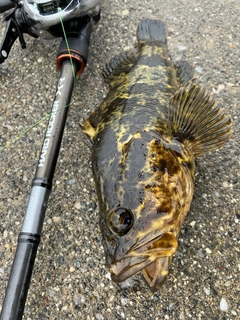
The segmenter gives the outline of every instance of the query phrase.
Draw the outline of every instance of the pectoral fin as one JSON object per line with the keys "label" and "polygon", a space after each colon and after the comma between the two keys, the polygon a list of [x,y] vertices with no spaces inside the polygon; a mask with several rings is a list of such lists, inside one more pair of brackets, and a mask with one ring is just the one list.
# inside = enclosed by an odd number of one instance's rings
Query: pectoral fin
{"label": "pectoral fin", "polygon": [[191,83],[186,87],[182,87],[173,97],[170,102],[169,111],[169,134],[175,139],[183,143],[188,145],[191,149],[195,157],[207,152],[212,151],[219,148],[228,140],[232,133],[232,124],[231,117],[226,115],[219,102],[215,101],[208,91],[208,90],[200,86]]}
{"label": "pectoral fin", "polygon": [[97,131],[96,128],[92,122],[91,124],[90,118],[86,118],[85,117],[84,122],[79,122],[79,124],[83,132],[90,140],[91,141],[93,140],[96,135]]}

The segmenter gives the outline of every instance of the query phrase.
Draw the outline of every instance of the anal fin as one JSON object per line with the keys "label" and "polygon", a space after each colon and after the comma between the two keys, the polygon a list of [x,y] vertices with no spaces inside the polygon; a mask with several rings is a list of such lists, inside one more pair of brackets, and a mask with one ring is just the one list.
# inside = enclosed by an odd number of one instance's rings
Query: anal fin
{"label": "anal fin", "polygon": [[228,140],[232,133],[232,124],[231,117],[224,114],[224,112],[219,102],[215,101],[208,91],[208,90],[199,85],[195,85],[191,83],[187,87],[183,87],[172,97],[169,108],[169,133],[173,138],[178,140],[183,143],[188,145],[191,149],[195,157],[205,153],[219,148]]}

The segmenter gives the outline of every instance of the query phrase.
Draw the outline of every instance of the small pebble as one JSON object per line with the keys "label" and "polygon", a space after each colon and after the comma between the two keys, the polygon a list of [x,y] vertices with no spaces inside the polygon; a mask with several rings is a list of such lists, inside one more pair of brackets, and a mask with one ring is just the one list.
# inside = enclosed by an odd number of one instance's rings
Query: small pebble
{"label": "small pebble", "polygon": [[122,11],[122,15],[126,16],[127,15],[129,14],[129,10],[126,9]]}
{"label": "small pebble", "polygon": [[220,198],[220,194],[216,189],[214,192],[217,197]]}
{"label": "small pebble", "polygon": [[204,287],[204,290],[205,294],[209,296],[210,294],[210,290]]}
{"label": "small pebble", "polygon": [[205,256],[202,250],[200,248],[198,251],[198,254],[200,258],[204,258]]}
{"label": "small pebble", "polygon": [[121,284],[121,288],[124,289],[131,287],[133,287],[133,280],[130,278],[128,278],[128,279],[122,282]]}
{"label": "small pebble", "polygon": [[58,259],[58,263],[61,265],[65,264],[64,263],[64,257],[63,256],[59,256]]}
{"label": "small pebble", "polygon": [[[26,315],[31,313],[31,308],[30,307],[26,305],[24,309],[24,314],[26,314]],[[27,320],[31,320],[30,316],[29,318],[28,316]]]}
{"label": "small pebble", "polygon": [[74,272],[75,271],[75,267],[71,266],[69,270],[71,271],[69,272]]}
{"label": "small pebble", "polygon": [[66,311],[68,308],[68,306],[66,305],[62,307],[61,311]]}
{"label": "small pebble", "polygon": [[207,254],[211,254],[213,252],[208,248],[204,249],[206,250]]}
{"label": "small pebble", "polygon": [[179,45],[178,48],[180,51],[184,51],[188,48],[187,47],[183,45]]}
{"label": "small pebble", "polygon": [[114,294],[113,296],[112,294],[109,299],[110,302],[114,300],[115,298]]}
{"label": "small pebble", "polygon": [[56,223],[60,221],[61,219],[61,217],[54,216],[52,219],[54,223]]}
{"label": "small pebble", "polygon": [[104,276],[108,279],[111,280],[111,275],[112,274],[108,273]]}
{"label": "small pebble", "polygon": [[203,70],[202,68],[198,66],[198,67],[195,68],[195,71],[200,74],[202,74]]}
{"label": "small pebble", "polygon": [[194,227],[196,223],[196,221],[192,221],[192,222],[188,224],[192,227]]}
{"label": "small pebble", "polygon": [[72,185],[75,183],[75,179],[69,179],[65,181],[67,183],[65,184]]}
{"label": "small pebble", "polygon": [[101,314],[97,313],[95,316],[97,320],[104,320],[104,318]]}
{"label": "small pebble", "polygon": [[225,286],[229,287],[230,285],[231,287],[231,281],[226,281],[225,284]]}
{"label": "small pebble", "polygon": [[223,311],[227,311],[228,309],[228,305],[225,299],[223,297],[220,302],[220,310]]}
{"label": "small pebble", "polygon": [[80,209],[81,208],[81,204],[78,202],[76,202],[74,206],[76,209]]}
{"label": "small pebble", "polygon": [[222,90],[225,88],[224,84],[219,84],[221,85],[218,85],[216,92],[217,94]]}
{"label": "small pebble", "polygon": [[80,299],[77,297],[76,297],[72,300],[74,301],[74,305],[77,306],[80,304]]}
{"label": "small pebble", "polygon": [[74,266],[78,269],[79,269],[81,265],[79,261],[75,261],[74,264]]}
{"label": "small pebble", "polygon": [[85,299],[86,300],[84,296],[82,297],[81,298],[81,303],[85,303]]}
{"label": "small pebble", "polygon": [[121,297],[121,303],[124,307],[127,303],[129,301],[125,298]]}
{"label": "small pebble", "polygon": [[13,127],[11,125],[7,124],[6,125],[7,129],[10,129],[8,130],[13,131]]}
{"label": "small pebble", "polygon": [[48,288],[48,293],[50,297],[54,296],[55,294],[55,292],[53,290],[49,289]]}
{"label": "small pebble", "polygon": [[228,188],[228,182],[226,181],[225,180],[222,184],[222,185],[224,188]]}

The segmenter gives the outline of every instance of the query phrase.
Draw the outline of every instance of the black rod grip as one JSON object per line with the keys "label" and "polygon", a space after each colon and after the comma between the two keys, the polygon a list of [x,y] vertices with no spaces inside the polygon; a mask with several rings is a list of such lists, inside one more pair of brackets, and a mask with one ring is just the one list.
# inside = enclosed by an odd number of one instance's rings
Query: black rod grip
{"label": "black rod grip", "polygon": [[12,1],[8,0],[1,0],[0,3],[0,13],[3,13],[8,10],[15,7],[15,5]]}
{"label": "black rod grip", "polygon": [[8,285],[3,305],[0,320],[21,320],[23,315],[25,302],[27,295],[33,268],[38,246],[40,241],[40,236],[32,234],[20,233],[18,240],[18,244],[17,249],[12,267],[11,274]]}

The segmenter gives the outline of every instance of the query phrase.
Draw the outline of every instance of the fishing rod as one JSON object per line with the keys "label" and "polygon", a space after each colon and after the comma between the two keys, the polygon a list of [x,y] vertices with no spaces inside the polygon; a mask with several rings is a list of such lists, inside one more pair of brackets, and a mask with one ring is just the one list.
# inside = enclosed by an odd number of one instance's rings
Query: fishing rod
{"label": "fishing rod", "polygon": [[[9,55],[12,45],[18,37],[22,48],[26,47],[23,34],[27,33],[35,37],[39,37],[39,32],[43,27],[55,37],[62,37],[57,55],[57,66],[61,70],[50,115],[31,188],[29,199],[21,230],[19,234],[17,247],[2,307],[0,320],[15,320],[22,319],[24,309],[40,238],[49,197],[51,191],[53,178],[69,107],[76,76],[83,72],[87,62],[89,44],[93,21],[97,22],[100,18],[100,1],[65,1],[28,0],[20,1],[1,0],[0,13],[9,10],[5,18],[7,25],[2,43],[0,47],[0,63],[4,62]],[[69,15],[70,9],[74,10],[75,15]],[[85,6],[80,10],[83,2]],[[88,11],[85,7],[88,2]]]}

